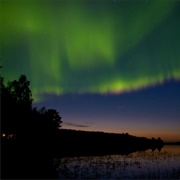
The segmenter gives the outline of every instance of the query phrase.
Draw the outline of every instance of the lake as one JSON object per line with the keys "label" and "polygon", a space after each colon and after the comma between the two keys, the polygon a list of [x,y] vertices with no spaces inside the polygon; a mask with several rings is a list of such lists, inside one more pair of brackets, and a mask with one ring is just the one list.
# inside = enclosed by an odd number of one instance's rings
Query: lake
{"label": "lake", "polygon": [[154,150],[155,151],[150,150],[135,152],[128,155],[115,155],[93,156],[71,157],[67,157],[56,159],[55,158],[55,162],[60,179],[138,179],[180,179],[180,146],[172,145],[166,145],[160,150],[162,151]]}

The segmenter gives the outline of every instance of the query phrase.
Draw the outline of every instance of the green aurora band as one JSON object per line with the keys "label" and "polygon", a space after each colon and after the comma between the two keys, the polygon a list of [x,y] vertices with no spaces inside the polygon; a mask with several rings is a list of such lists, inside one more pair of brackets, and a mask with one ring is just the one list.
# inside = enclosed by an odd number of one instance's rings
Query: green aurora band
{"label": "green aurora band", "polygon": [[26,74],[30,81],[33,94],[50,93],[55,93],[59,94],[68,93],[119,93],[133,90],[161,83],[172,78],[180,80],[180,38],[179,34],[180,30],[180,15],[179,11],[180,5],[179,1],[164,0],[163,3],[159,0],[140,1],[126,1],[102,0],[92,1],[88,0],[68,1],[49,0],[44,1],[36,0],[0,0],[0,25],[1,23],[0,34],[1,50],[0,55],[2,59],[3,70],[3,75],[9,80],[16,78],[22,73]]}

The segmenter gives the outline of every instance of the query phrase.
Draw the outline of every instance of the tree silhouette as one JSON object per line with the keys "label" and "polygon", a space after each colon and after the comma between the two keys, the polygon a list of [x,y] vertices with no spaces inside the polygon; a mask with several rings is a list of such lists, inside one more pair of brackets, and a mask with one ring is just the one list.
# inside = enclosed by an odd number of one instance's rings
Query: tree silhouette
{"label": "tree silhouette", "polygon": [[30,82],[28,81],[27,80],[25,75],[21,75],[18,81],[17,80],[11,81],[13,82],[8,82],[8,86],[7,87],[9,92],[10,92],[16,103],[17,104],[22,108],[27,110],[31,110],[32,102],[33,98],[32,100],[32,94],[30,88],[29,89]]}
{"label": "tree silhouette", "polygon": [[7,133],[13,133],[17,134],[17,138],[22,137],[26,138],[28,137],[28,133],[31,134],[34,130],[36,133],[36,137],[38,133],[39,134],[49,134],[61,127],[61,122],[62,124],[61,118],[56,110],[52,109],[41,108],[39,111],[35,108],[32,109],[32,102],[33,100],[31,91],[29,87],[30,83],[27,79],[25,75],[21,75],[18,80],[15,80],[7,83],[7,85],[4,84],[4,78],[0,77],[1,88],[1,92],[2,122],[2,132]]}
{"label": "tree silhouette", "polygon": [[57,134],[59,129],[61,126],[62,120],[61,122],[61,117],[57,111],[53,109],[47,109],[44,107],[39,110],[36,109],[38,108],[33,108],[31,116],[31,124],[30,122],[27,130],[30,135],[30,139],[33,139],[34,142],[40,142],[42,147],[47,144],[52,145],[52,143],[55,143],[56,138],[56,134]]}
{"label": "tree silhouette", "polygon": [[[18,80],[16,80],[9,82],[5,86],[4,78],[0,76],[0,80],[1,110],[1,132],[8,135],[2,139],[2,161],[3,173],[2,177],[10,179],[18,178],[22,179],[31,178],[51,178],[56,176],[55,167],[51,164],[54,147],[56,146],[57,140],[56,134],[58,133],[58,128],[60,128],[62,123],[61,118],[56,110],[52,109],[41,108],[39,111],[37,108],[32,108],[32,95],[31,91],[29,87],[30,83],[27,79],[25,75],[21,75]],[[7,139],[11,133],[16,135],[16,139]],[[17,166],[13,166],[14,163]]]}
{"label": "tree silhouette", "polygon": [[30,82],[28,81],[27,80],[25,75],[21,75],[19,79],[11,82],[8,82],[7,86],[4,85],[4,80],[1,76],[1,97],[2,117],[2,131],[8,133],[13,133],[18,135],[19,136],[23,132],[26,125],[26,120],[29,116],[31,112],[32,100],[32,96],[31,91],[29,87]]}
{"label": "tree silhouette", "polygon": [[50,130],[54,130],[61,127],[61,122],[62,124],[61,117],[60,118],[59,113],[54,109],[47,109],[44,107],[40,109],[39,112],[40,116],[42,116],[44,120],[43,125],[44,123],[44,127],[50,129]]}

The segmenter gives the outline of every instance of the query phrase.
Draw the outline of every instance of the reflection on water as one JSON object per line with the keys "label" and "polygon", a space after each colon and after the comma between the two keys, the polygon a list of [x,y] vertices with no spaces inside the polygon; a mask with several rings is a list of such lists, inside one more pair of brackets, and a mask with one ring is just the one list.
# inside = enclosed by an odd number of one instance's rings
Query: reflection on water
{"label": "reflection on water", "polygon": [[99,156],[77,157],[70,157],[62,158],[55,161],[58,165],[59,178],[66,179],[64,178],[73,179],[120,179],[118,178],[125,179],[139,178],[142,179],[159,179],[168,178],[173,179],[171,178],[180,179],[180,146],[164,146],[160,152],[157,150],[154,151],[150,150],[132,153],[127,156],[123,155],[113,155]]}

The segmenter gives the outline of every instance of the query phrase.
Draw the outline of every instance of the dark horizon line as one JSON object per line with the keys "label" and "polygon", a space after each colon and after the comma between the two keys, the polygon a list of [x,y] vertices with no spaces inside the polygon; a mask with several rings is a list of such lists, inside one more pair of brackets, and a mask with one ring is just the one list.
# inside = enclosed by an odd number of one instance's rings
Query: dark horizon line
{"label": "dark horizon line", "polygon": [[[97,131],[89,130],[84,130],[70,129],[64,128],[62,127],[58,129],[63,130],[73,131],[88,132],[97,133],[112,134],[120,134],[120,135],[124,134],[128,134],[130,136],[142,138],[152,139],[144,136],[137,136],[130,134],[127,132],[118,133],[112,132]],[[179,144],[180,146],[180,140],[168,141],[169,140],[165,141],[162,139],[165,145],[175,144]],[[153,136],[152,138],[154,138]]]}

